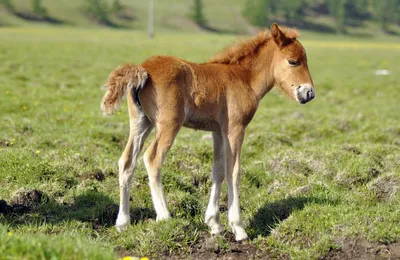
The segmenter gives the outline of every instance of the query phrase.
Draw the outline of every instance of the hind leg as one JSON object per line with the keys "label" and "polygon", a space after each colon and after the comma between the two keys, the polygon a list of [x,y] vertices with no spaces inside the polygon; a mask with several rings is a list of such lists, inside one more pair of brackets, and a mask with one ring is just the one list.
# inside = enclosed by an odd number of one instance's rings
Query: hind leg
{"label": "hind leg", "polygon": [[144,155],[144,162],[148,173],[149,179],[149,184],[151,192],[154,207],[156,211],[157,215],[157,221],[168,219],[170,215],[163,190],[161,179],[161,168],[165,158],[166,154],[172,145],[175,138],[181,126],[177,123],[173,121],[164,121],[163,123],[157,125],[157,129],[156,136],[147,150]]}
{"label": "hind leg", "polygon": [[225,173],[228,185],[228,213],[229,225],[235,235],[235,239],[239,241],[247,239],[247,234],[243,227],[240,215],[239,188],[240,177],[241,173],[240,164],[240,156],[242,144],[244,137],[245,131],[244,127],[241,126],[237,127],[231,127],[226,137],[224,135],[225,162]]}
{"label": "hind leg", "polygon": [[119,160],[119,176],[120,198],[120,203],[118,216],[116,222],[116,227],[119,232],[126,228],[130,224],[129,203],[129,190],[131,182],[133,176],[133,172],[136,166],[139,154],[143,147],[144,142],[151,131],[153,127],[148,118],[144,114],[140,112],[136,115],[130,120],[130,135],[125,149],[122,155]]}

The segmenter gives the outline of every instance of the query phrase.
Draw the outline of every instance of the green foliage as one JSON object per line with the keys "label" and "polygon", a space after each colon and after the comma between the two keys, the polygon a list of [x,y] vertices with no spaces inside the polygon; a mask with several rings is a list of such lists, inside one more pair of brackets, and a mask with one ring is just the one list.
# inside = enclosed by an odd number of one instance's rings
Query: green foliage
{"label": "green foliage", "polygon": [[203,11],[203,5],[202,0],[194,0],[192,12],[191,16],[195,23],[196,23],[200,26],[205,26],[207,23]]}
{"label": "green foliage", "polygon": [[47,10],[42,5],[42,1],[40,0],[31,0],[32,8],[33,12],[37,15],[41,17],[43,17],[47,16]]}
{"label": "green foliage", "polygon": [[0,3],[4,6],[10,11],[13,11],[14,9],[14,7],[12,3],[12,0],[1,0]]}
{"label": "green foliage", "polygon": [[335,18],[336,22],[336,29],[338,33],[344,33],[345,31],[346,10],[345,8],[346,4],[346,0],[329,0],[328,5],[329,3],[329,6],[330,14]]}
{"label": "green foliage", "polygon": [[382,28],[387,31],[389,24],[395,23],[399,24],[400,18],[400,0],[386,0],[382,1],[374,0],[307,0],[284,0],[280,1],[260,0],[247,0],[243,8],[243,14],[251,24],[258,26],[266,26],[275,21],[279,21],[289,25],[302,26],[308,23],[314,24],[313,17],[326,15],[326,10],[328,10],[328,15],[334,19],[335,23],[335,28],[338,33],[346,33],[346,26],[359,26],[365,21],[373,19],[377,20],[382,24]]}
{"label": "green foliage", "polygon": [[303,1],[299,0],[295,1],[287,0],[286,1],[282,1],[278,2],[283,6],[279,8],[282,9],[284,14],[285,19],[290,23],[300,23],[303,19],[303,11],[305,8],[305,4]]}
{"label": "green foliage", "polygon": [[111,24],[111,22],[108,14],[109,10],[109,8],[108,3],[104,0],[86,0],[86,11],[89,16],[93,18],[98,22],[102,24],[107,25]]}
{"label": "green foliage", "polygon": [[250,23],[257,26],[266,26],[270,21],[270,11],[269,7],[270,7],[269,1],[263,0],[247,0],[243,11],[243,15],[247,18]]}
{"label": "green foliage", "polygon": [[386,0],[384,1],[376,1],[375,4],[376,10],[377,8],[376,15],[377,19],[380,23],[383,30],[386,31],[390,31],[389,28],[390,24],[393,23],[400,24],[400,1],[398,0]]}
{"label": "green foliage", "polygon": [[123,11],[123,6],[120,0],[114,0],[112,4],[111,9],[112,13],[114,13],[118,15],[119,14]]}

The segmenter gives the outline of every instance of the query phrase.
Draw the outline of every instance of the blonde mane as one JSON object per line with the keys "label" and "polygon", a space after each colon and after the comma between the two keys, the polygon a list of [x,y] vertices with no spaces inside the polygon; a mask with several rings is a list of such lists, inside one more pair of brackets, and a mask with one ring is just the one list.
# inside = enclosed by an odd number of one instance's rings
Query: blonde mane
{"label": "blonde mane", "polygon": [[[255,55],[260,47],[261,47],[271,39],[271,34],[269,30],[266,30],[261,32],[256,36],[244,41],[235,44],[227,48],[223,51],[219,53],[212,57],[209,61],[210,63],[231,64],[238,64],[242,58]],[[299,33],[294,29],[290,28],[280,27],[282,31],[288,39],[294,40],[299,37]]]}

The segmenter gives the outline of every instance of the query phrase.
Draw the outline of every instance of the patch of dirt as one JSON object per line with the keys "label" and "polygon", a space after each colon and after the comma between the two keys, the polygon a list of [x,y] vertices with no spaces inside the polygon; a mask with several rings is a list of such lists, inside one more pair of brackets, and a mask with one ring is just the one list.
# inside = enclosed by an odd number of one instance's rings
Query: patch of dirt
{"label": "patch of dirt", "polygon": [[342,147],[342,151],[343,150],[354,153],[354,154],[359,155],[363,153],[356,147],[350,145],[346,145]]}
{"label": "patch of dirt", "polygon": [[336,177],[336,181],[340,184],[345,186],[350,187],[354,185],[363,185],[376,178],[381,174],[381,171],[377,169],[372,167],[366,173],[362,173],[350,175],[344,172],[340,172]]}
{"label": "patch of dirt", "polygon": [[22,207],[31,208],[40,204],[44,201],[47,197],[42,191],[34,189],[28,189],[22,188],[18,190],[14,193],[14,194],[10,200],[10,205],[14,207]]}
{"label": "patch of dirt", "polygon": [[400,182],[394,175],[390,175],[388,176],[384,176],[376,179],[372,182],[368,184],[368,189],[374,192],[378,200],[383,201],[389,201],[393,199],[396,195],[399,190]]}
{"label": "patch of dirt", "polygon": [[270,161],[269,170],[273,173],[281,174],[286,175],[298,174],[302,174],[306,176],[312,174],[312,168],[311,170],[307,164],[308,163],[298,161],[298,160],[287,157],[283,157],[285,158],[277,158],[273,159]]}
{"label": "patch of dirt", "polygon": [[103,172],[103,170],[99,169],[95,169],[95,170],[87,172],[84,173],[78,176],[78,179],[83,180],[96,180],[100,182],[104,181],[106,177],[106,175],[111,175],[114,173]]}
{"label": "patch of dirt", "polygon": [[288,194],[287,194],[285,198],[295,197],[299,196],[304,195],[310,191],[312,190],[312,185],[309,184],[304,186],[299,187]]}
{"label": "patch of dirt", "polygon": [[199,239],[196,244],[193,245],[190,253],[183,255],[174,255],[162,256],[161,259],[194,259],[199,260],[220,259],[224,260],[247,259],[274,259],[265,252],[262,252],[253,245],[248,241],[240,242],[236,242],[232,233],[224,233],[225,240],[221,237],[216,236],[212,236],[207,232],[202,232]]}
{"label": "patch of dirt", "polygon": [[375,243],[371,243],[363,239],[343,239],[337,243],[341,245],[341,249],[333,249],[325,256],[318,259],[331,260],[345,260],[349,259],[354,260],[379,260],[383,259],[392,260],[396,260],[400,259],[400,242],[395,243],[388,245],[381,244]]}
{"label": "patch of dirt", "polygon": [[337,121],[333,123],[336,127],[336,129],[343,133],[348,132],[350,132],[353,128],[350,121],[344,120],[337,120]]}
{"label": "patch of dirt", "polygon": [[0,140],[0,147],[7,147],[11,145],[12,143],[12,141],[8,140]]}
{"label": "patch of dirt", "polygon": [[7,214],[11,212],[12,212],[13,208],[7,204],[8,203],[4,200],[0,200],[0,214]]}
{"label": "patch of dirt", "polygon": [[214,236],[210,236],[210,234],[203,232],[198,242],[194,245],[189,257],[193,259],[250,259],[256,257],[257,249],[247,241],[239,243],[234,240],[233,234],[229,234],[227,239],[229,244],[225,247],[218,243],[218,237]]}
{"label": "patch of dirt", "polygon": [[[159,255],[153,259],[170,259],[174,260],[183,259],[208,260],[217,259],[225,260],[252,259],[277,259],[276,256],[268,252],[263,252],[258,249],[248,241],[240,242],[235,242],[233,233],[226,233],[222,236],[212,236],[207,232],[201,232],[199,239],[191,248],[190,253],[172,254]],[[114,250],[118,257],[135,256],[136,254],[121,247],[116,247]],[[288,257],[278,258],[281,259],[289,259]]]}
{"label": "patch of dirt", "polygon": [[0,214],[8,214],[12,213],[21,214],[28,212],[33,208],[44,202],[48,200],[48,197],[42,191],[34,189],[29,189],[21,188],[15,192],[10,200],[9,204],[4,200],[0,200]]}

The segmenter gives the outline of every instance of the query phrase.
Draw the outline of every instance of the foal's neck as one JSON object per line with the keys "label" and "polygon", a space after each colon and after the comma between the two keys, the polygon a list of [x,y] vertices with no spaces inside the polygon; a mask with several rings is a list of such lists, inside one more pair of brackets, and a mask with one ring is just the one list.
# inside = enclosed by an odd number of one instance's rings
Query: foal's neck
{"label": "foal's neck", "polygon": [[262,47],[261,45],[255,55],[245,57],[240,63],[241,66],[250,71],[251,75],[249,84],[253,90],[259,102],[271,89],[272,89],[275,83],[274,83],[272,60],[273,62],[274,52],[277,47],[272,40],[266,42]]}

